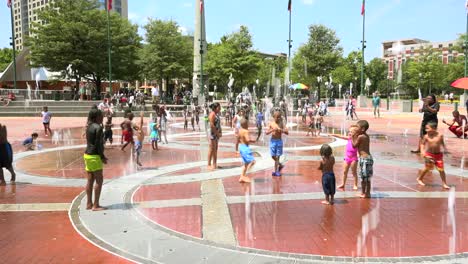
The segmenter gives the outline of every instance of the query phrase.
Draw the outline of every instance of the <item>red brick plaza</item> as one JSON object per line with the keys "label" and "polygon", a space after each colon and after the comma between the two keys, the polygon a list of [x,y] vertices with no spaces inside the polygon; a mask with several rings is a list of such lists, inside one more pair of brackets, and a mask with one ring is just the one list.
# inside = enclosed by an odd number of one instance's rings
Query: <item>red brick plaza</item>
{"label": "red brick plaza", "polygon": [[[53,137],[44,137],[40,118],[2,118],[0,123],[8,125],[9,139],[15,151],[15,168],[18,174],[16,184],[0,187],[0,263],[326,263],[367,262],[422,263],[468,263],[468,140],[455,138],[441,121],[450,118],[452,107],[445,106],[439,115],[439,131],[445,135],[449,151],[444,157],[450,191],[443,190],[437,171],[425,177],[426,187],[416,183],[418,169],[423,167],[423,158],[409,152],[417,146],[421,114],[382,111],[382,118],[375,119],[369,111],[358,112],[359,117],[370,122],[371,151],[375,161],[371,199],[359,199],[352,187],[352,176],[350,172],[345,191],[337,190],[335,206],[326,206],[319,203],[323,198],[318,150],[323,143],[331,144],[337,161],[335,168],[337,183],[341,183],[345,140],[335,137],[356,121],[345,120],[340,109],[332,109],[332,115],[325,118],[324,134],[319,137],[306,137],[306,126],[292,117],[291,135],[285,137],[285,152],[286,166],[281,177],[271,177],[273,163],[269,155],[268,136],[252,146],[258,163],[250,173],[252,184],[238,184],[241,162],[234,152],[234,136],[232,130],[224,127],[218,157],[221,168],[215,171],[206,170],[207,139],[204,131],[183,131],[182,120],[171,120],[169,128],[169,145],[162,144],[159,151],[153,151],[148,142],[144,146],[142,157],[143,168],[137,169],[131,158],[131,151],[122,152],[118,147],[120,130],[114,130],[114,146],[105,146],[109,161],[104,170],[105,183],[100,203],[109,210],[98,212],[85,211],[85,175],[82,157],[84,141],[82,135],[85,118],[53,118],[51,128],[57,134]],[[23,152],[21,141],[34,131],[40,134],[39,143],[43,145],[42,151]],[[122,120],[116,117],[113,124],[119,124]]]}

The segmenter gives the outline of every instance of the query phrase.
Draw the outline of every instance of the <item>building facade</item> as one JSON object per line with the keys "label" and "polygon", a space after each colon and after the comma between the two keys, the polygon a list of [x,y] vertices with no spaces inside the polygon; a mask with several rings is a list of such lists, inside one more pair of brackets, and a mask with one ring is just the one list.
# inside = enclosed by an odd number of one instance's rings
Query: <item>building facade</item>
{"label": "building facade", "polygon": [[382,58],[387,65],[388,69],[388,79],[394,80],[401,65],[408,59],[417,59],[420,55],[420,51],[426,49],[431,48],[438,52],[440,60],[445,64],[452,62],[457,56],[464,56],[464,54],[458,52],[453,48],[456,44],[457,40],[442,42],[432,42],[425,40],[415,38],[413,39],[406,39],[391,41],[386,41],[382,43]]}
{"label": "building facade", "polygon": [[[14,30],[15,40],[14,44],[17,50],[22,50],[24,46],[24,42],[26,37],[30,35],[30,29],[33,22],[40,22],[37,15],[40,10],[44,9],[45,6],[53,0],[12,0]],[[123,18],[128,18],[128,0],[113,0],[113,10],[119,13]],[[98,2],[101,2],[104,9],[106,0],[101,0]]]}

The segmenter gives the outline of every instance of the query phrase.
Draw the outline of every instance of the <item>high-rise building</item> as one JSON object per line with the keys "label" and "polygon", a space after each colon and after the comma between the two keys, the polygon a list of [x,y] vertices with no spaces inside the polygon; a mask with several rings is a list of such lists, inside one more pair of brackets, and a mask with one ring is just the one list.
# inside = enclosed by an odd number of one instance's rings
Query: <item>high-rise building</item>
{"label": "high-rise building", "polygon": [[[12,5],[13,11],[13,17],[15,41],[15,46],[18,51],[23,49],[25,37],[29,35],[30,30],[32,22],[38,22],[39,20],[37,16],[38,11],[42,10],[47,4],[54,0],[14,0]],[[128,0],[113,0],[113,10],[118,13],[124,18],[128,18]],[[104,9],[106,0],[100,0]]]}

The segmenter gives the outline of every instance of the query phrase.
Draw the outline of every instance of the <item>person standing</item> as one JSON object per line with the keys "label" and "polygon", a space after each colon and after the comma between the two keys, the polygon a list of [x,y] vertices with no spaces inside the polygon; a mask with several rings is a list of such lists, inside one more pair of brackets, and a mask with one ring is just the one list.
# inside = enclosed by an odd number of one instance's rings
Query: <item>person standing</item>
{"label": "person standing", "polygon": [[209,114],[208,119],[210,130],[210,136],[209,134],[210,143],[208,153],[208,168],[213,170],[218,168],[217,165],[217,156],[219,139],[222,137],[222,131],[221,126],[220,119],[218,115],[220,111],[221,107],[219,103],[213,103],[210,107],[212,111]]}
{"label": "person standing", "polygon": [[454,98],[454,94],[452,91],[449,96],[450,103],[453,104]]}
{"label": "person standing", "polygon": [[468,99],[467,97],[465,104],[466,111],[467,113],[467,117],[468,115]]}
{"label": "person standing", "polygon": [[372,103],[374,110],[374,118],[380,118],[380,108],[381,100],[378,92],[375,92],[373,96]]}
{"label": "person standing", "polygon": [[11,145],[8,141],[7,136],[7,129],[5,125],[0,125],[0,186],[5,186],[6,184],[4,177],[3,168],[5,168],[10,172],[11,176],[11,181],[13,184],[16,180],[16,174],[14,170],[12,165],[13,159],[13,151]]}
{"label": "person standing", "polygon": [[[107,164],[107,159],[104,154],[103,130],[102,126],[103,114],[99,109],[91,109],[88,115],[88,122],[86,130],[86,138],[87,146],[84,155],[85,169],[87,173],[87,181],[86,190],[87,202],[86,209],[89,210],[98,211],[105,210],[105,207],[100,206],[99,201],[103,183],[103,164]],[[93,199],[93,186],[94,188],[94,202]]]}
{"label": "person standing", "polygon": [[420,132],[420,139],[418,143],[418,147],[417,150],[413,150],[410,152],[414,153],[418,153],[422,152],[420,147],[422,138],[426,135],[426,125],[431,122],[437,124],[438,124],[438,119],[437,115],[440,109],[440,106],[436,99],[436,95],[432,94],[423,99],[424,103],[422,108],[418,111],[422,113],[423,113],[423,119],[421,123]]}

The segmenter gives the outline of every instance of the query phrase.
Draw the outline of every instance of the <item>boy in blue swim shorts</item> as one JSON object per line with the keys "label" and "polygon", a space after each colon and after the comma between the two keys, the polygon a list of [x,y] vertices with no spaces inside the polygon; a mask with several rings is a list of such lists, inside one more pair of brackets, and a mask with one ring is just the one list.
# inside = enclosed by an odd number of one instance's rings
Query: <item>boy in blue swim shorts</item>
{"label": "boy in blue swim shorts", "polygon": [[255,142],[255,140],[251,140],[249,136],[248,125],[248,119],[242,118],[241,122],[241,127],[239,131],[239,152],[243,162],[243,166],[241,175],[239,179],[239,183],[249,183],[251,182],[250,178],[246,176],[247,171],[252,168],[255,164],[255,160],[253,156],[252,150],[250,148],[249,144]]}
{"label": "boy in blue swim shorts", "polygon": [[289,135],[288,129],[285,127],[282,119],[280,110],[275,110],[273,116],[274,120],[270,123],[266,134],[269,135],[271,134],[270,148],[271,156],[275,163],[274,171],[271,176],[281,176],[281,171],[285,166],[279,162],[280,157],[283,153],[283,147],[282,134]]}

